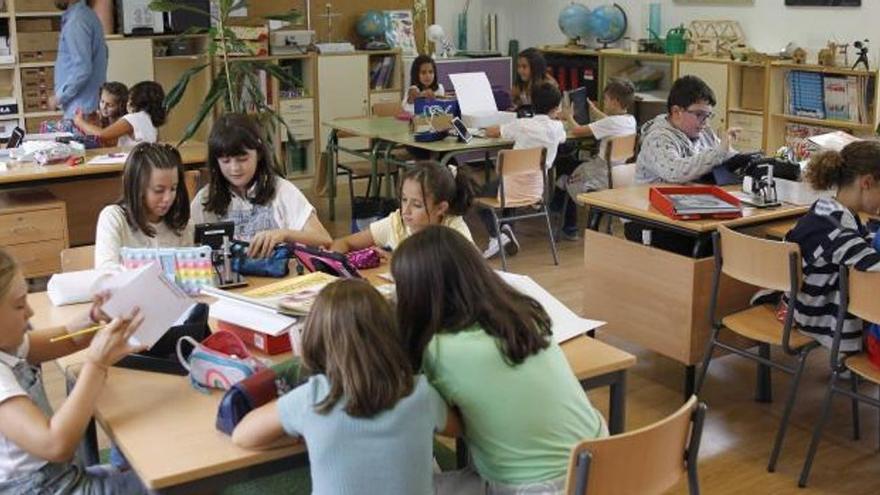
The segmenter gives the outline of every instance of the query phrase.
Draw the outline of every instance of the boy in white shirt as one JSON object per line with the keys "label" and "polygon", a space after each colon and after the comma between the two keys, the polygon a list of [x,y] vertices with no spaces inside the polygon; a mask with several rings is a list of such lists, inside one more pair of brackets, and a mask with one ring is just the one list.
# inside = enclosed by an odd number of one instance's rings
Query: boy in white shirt
{"label": "boy in white shirt", "polygon": [[[495,126],[486,129],[486,137],[509,139],[514,141],[514,149],[546,148],[546,167],[550,169],[556,157],[558,145],[566,141],[566,133],[562,122],[556,119],[560,111],[561,93],[554,82],[544,82],[533,87],[531,94],[534,116],[530,118],[522,118],[499,127]],[[505,178],[505,197],[508,202],[517,202],[534,200],[544,195],[544,176],[538,171],[533,174],[526,174]],[[495,226],[491,212],[482,208],[479,213],[490,235],[489,245],[483,254],[485,258],[495,257],[501,248],[505,249],[506,254],[513,255],[518,251],[519,245],[509,224],[502,225],[499,232]],[[498,194],[499,180],[494,180],[487,184],[482,194],[491,196]],[[506,207],[501,216],[507,216],[513,209]]]}
{"label": "boy in white shirt", "polygon": [[[562,213],[564,218],[561,238],[568,240],[575,240],[579,239],[577,225],[577,205],[570,202],[563,202],[565,190],[574,198],[580,193],[605,189],[609,187],[607,169],[605,158],[609,139],[636,134],[637,120],[627,111],[633,104],[635,88],[630,81],[623,79],[611,79],[603,91],[603,107],[607,113],[603,113],[588,99],[588,103],[592,122],[581,127],[573,118],[573,108],[564,110],[564,117],[571,129],[572,134],[576,136],[591,136],[600,141],[599,151],[597,155],[582,163],[567,177],[561,176],[554,194],[554,203],[559,202],[558,208],[567,205]],[[611,163],[612,166],[621,165],[622,163]]]}

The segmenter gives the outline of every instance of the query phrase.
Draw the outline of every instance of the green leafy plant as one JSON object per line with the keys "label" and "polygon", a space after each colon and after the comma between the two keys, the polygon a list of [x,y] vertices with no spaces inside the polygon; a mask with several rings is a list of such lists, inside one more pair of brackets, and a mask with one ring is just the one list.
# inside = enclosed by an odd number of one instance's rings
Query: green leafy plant
{"label": "green leafy plant", "polygon": [[[196,113],[185,129],[180,141],[182,143],[190,139],[205,120],[219,104],[225,112],[252,113],[267,130],[267,137],[272,145],[277,126],[281,125],[286,131],[289,143],[294,143],[294,137],[278,114],[267,103],[260,79],[261,72],[290,86],[300,85],[300,81],[272,60],[236,55],[243,53],[252,53],[245,42],[239,38],[230,26],[230,17],[233,12],[248,5],[247,0],[211,0],[212,8],[210,12],[173,0],[151,0],[149,9],[159,12],[186,11],[208,17],[212,20],[210,28],[191,28],[181,35],[206,34],[208,39],[207,53],[209,58],[207,63],[197,65],[184,71],[166,95],[164,105],[169,112],[181,101],[190,82],[196,75],[205,70],[213,70],[212,59],[217,66],[209,89]],[[284,13],[264,17],[268,20],[278,20],[296,24],[302,20],[302,14],[295,9]]]}

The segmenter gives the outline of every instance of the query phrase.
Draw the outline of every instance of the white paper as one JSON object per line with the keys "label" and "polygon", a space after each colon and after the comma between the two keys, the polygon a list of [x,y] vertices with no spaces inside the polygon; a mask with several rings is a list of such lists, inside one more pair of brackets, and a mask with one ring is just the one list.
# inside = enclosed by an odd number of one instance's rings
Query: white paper
{"label": "white paper", "polygon": [[111,273],[101,270],[83,270],[77,271],[54,274],[50,279],[47,285],[47,294],[52,303],[56,306],[83,303],[91,301],[94,293],[96,284],[101,278],[111,276]]}
{"label": "white paper", "polygon": [[102,310],[112,318],[129,316],[135,307],[139,308],[144,320],[140,327],[129,340],[132,345],[144,345],[150,348],[166,333],[168,329],[187,315],[195,302],[164,275],[158,263],[151,263],[136,270],[121,272],[111,278],[105,286],[111,288],[111,298],[102,306]]}
{"label": "white paper", "polygon": [[88,161],[88,164],[94,165],[113,164],[125,164],[128,154],[129,153],[113,153],[111,154],[107,154],[95,156],[95,157]]}
{"label": "white paper", "polygon": [[506,272],[496,271],[504,281],[521,293],[531,297],[540,303],[551,318],[554,341],[559,344],[602,326],[606,322],[581,318],[528,276]]}
{"label": "white paper", "polygon": [[296,323],[297,319],[260,306],[241,302],[236,300],[220,298],[211,305],[209,311],[211,318],[229,323],[272,336],[280,335]]}
{"label": "white paper", "polygon": [[833,191],[816,191],[805,182],[800,182],[777,178],[773,180],[776,182],[777,196],[779,200],[788,203],[801,206],[812,205],[819,197],[831,198],[836,193]]}
{"label": "white paper", "polygon": [[455,93],[462,115],[478,115],[493,114],[498,111],[490,84],[484,71],[468,73],[450,74],[450,79],[455,89]]}

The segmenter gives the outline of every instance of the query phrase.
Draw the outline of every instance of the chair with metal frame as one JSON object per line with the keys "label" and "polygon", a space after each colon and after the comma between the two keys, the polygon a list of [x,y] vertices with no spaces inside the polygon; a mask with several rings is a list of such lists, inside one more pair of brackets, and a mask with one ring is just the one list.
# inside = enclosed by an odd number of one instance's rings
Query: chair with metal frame
{"label": "chair with metal frame", "polygon": [[[700,491],[697,469],[699,449],[707,406],[698,400],[696,396],[691,396],[689,400],[673,414],[657,422],[634,431],[599,439],[586,440],[575,446],[570,457],[565,493],[569,495],[580,495],[613,493],[619,495],[634,495],[666,493],[687,473],[690,495],[699,495]],[[637,457],[640,461],[638,469],[632,469],[631,460]]]}
{"label": "chair with metal frame", "polygon": [[[871,397],[859,392],[859,378],[880,386],[880,368],[873,364],[864,352],[841,357],[839,353],[843,324],[848,313],[866,321],[880,322],[880,300],[875,296],[880,285],[880,272],[860,272],[841,265],[839,276],[840,300],[835,331],[830,352],[830,364],[832,373],[819,418],[814,430],[799,480],[799,487],[806,487],[812,465],[824,427],[828,417],[832,400],[835,394],[845,395],[852,400],[853,438],[858,439],[860,434],[858,404],[863,402],[878,408],[880,413],[880,400]],[[850,386],[840,386],[841,373],[851,371]]]}
{"label": "chair with metal frame", "polygon": [[[779,456],[805,363],[809,353],[818,346],[816,341],[793,330],[793,310],[787,311],[784,323],[780,323],[776,315],[775,307],[769,304],[750,307],[719,319],[716,314],[718,304],[722,275],[759,287],[779,291],[788,291],[792,300],[796,300],[801,284],[801,258],[799,246],[793,243],[766,240],[736,232],[724,226],[720,226],[713,236],[715,266],[709,312],[711,333],[704,359],[696,384],[696,394],[700,393],[715,347],[758,362],[758,384],[757,400],[770,402],[770,367],[793,375],[783,413],[768,464],[767,470],[773,473]],[[736,334],[756,342],[758,347],[757,353],[720,341],[719,334],[723,327]],[[770,360],[770,346],[781,347],[785,354],[797,358],[796,367]]]}
{"label": "chair with metal frame", "polygon": [[[530,149],[502,150],[498,153],[496,168],[499,181],[498,195],[494,197],[479,197],[475,199],[476,205],[491,212],[496,231],[500,233],[500,226],[529,218],[544,217],[547,225],[548,233],[554,264],[559,264],[555,241],[547,207],[550,192],[546,162],[546,148],[531,148]],[[504,179],[539,172],[543,182],[543,192],[540,197],[523,201],[507,201]],[[503,211],[512,208],[529,208],[527,212],[505,216]],[[502,247],[500,251],[502,262],[502,270],[507,271],[507,265],[505,251]],[[503,212],[500,218],[497,212]]]}

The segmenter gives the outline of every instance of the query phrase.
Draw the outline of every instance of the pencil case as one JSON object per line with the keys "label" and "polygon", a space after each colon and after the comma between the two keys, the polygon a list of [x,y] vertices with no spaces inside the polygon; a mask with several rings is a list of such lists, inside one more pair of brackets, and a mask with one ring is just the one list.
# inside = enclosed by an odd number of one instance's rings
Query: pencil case
{"label": "pencil case", "polygon": [[[200,342],[188,336],[181,337],[176,344],[177,355],[181,365],[188,370],[191,382],[194,388],[201,391],[205,391],[209,388],[216,388],[226,390],[236,383],[265,368],[264,364],[250,354],[242,340],[238,336],[231,332],[220,330]],[[193,348],[188,357],[184,356],[184,343],[190,344]]]}
{"label": "pencil case", "polygon": [[215,425],[218,430],[230,435],[238,423],[252,410],[262,406],[292,390],[305,381],[305,375],[299,358],[294,358],[261,370],[249,377],[233,385],[226,391],[219,405]]}

